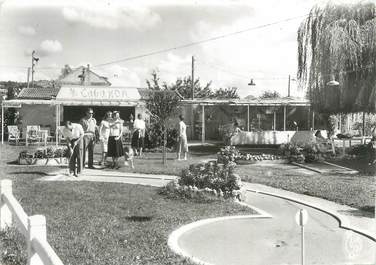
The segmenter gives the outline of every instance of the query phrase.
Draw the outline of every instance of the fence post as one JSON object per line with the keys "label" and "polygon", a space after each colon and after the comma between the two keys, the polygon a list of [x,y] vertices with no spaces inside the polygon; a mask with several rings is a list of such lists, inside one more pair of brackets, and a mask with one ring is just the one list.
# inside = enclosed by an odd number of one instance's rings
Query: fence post
{"label": "fence post", "polygon": [[12,194],[12,184],[11,180],[7,179],[5,179],[0,181],[0,230],[3,230],[12,225],[12,214],[3,197],[4,194]]}
{"label": "fence post", "polygon": [[27,244],[28,260],[27,265],[42,265],[43,263],[39,256],[38,255],[34,250],[31,244],[32,239],[34,238],[38,238],[42,240],[47,240],[46,221],[46,220],[45,216],[41,215],[33,215],[28,218],[28,233]]}

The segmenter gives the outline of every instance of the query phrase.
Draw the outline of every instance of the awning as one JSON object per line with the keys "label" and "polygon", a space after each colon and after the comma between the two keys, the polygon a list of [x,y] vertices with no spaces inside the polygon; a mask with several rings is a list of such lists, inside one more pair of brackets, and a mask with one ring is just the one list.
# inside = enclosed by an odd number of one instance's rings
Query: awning
{"label": "awning", "polygon": [[56,104],[54,100],[48,100],[30,99],[13,99],[11,100],[6,100],[2,101],[2,106],[6,108],[21,108],[23,104],[30,105],[44,104],[47,105],[54,105]]}

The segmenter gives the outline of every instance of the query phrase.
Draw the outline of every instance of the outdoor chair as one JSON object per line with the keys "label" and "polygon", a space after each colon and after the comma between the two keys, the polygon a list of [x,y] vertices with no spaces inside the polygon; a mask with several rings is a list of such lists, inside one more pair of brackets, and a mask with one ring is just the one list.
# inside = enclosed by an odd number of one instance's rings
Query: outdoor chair
{"label": "outdoor chair", "polygon": [[11,143],[9,142],[14,141],[16,145],[18,145],[20,138],[20,132],[17,126],[15,125],[9,125],[11,126],[7,126],[8,132],[8,143]]}
{"label": "outdoor chair", "polygon": [[39,145],[41,142],[42,138],[40,132],[40,126],[38,125],[28,125],[26,128],[26,146],[28,146],[30,144],[35,143]]}
{"label": "outdoor chair", "polygon": [[41,127],[40,130],[41,141],[43,142],[46,147],[48,141],[49,143],[52,139],[50,128],[51,127]]}

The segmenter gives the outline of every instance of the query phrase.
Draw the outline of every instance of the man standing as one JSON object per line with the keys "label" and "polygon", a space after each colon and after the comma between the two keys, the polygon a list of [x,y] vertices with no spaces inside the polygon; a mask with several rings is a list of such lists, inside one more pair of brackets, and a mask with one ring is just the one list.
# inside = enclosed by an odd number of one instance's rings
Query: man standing
{"label": "man standing", "polygon": [[65,124],[65,126],[62,131],[63,136],[66,138],[68,147],[69,149],[69,175],[73,175],[72,174],[76,177],[78,177],[78,175],[81,171],[82,167],[82,140],[84,136],[84,131],[81,125],[76,123],[72,123],[68,120]]}
{"label": "man standing", "polygon": [[92,108],[89,108],[86,113],[85,117],[81,119],[80,123],[82,126],[84,131],[83,146],[83,166],[85,165],[86,157],[86,150],[88,153],[88,168],[93,169],[94,169],[93,162],[94,149],[96,132],[96,119],[92,117],[94,113]]}

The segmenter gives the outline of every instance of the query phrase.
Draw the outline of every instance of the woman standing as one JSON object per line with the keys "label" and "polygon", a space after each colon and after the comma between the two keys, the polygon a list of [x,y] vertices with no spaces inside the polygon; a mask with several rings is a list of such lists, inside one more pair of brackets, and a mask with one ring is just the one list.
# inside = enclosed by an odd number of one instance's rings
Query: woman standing
{"label": "woman standing", "polygon": [[135,151],[135,155],[143,156],[142,155],[142,151],[144,144],[144,140],[146,127],[145,122],[142,118],[142,114],[138,114],[136,119],[133,124],[133,130],[131,145],[132,147]]}
{"label": "woman standing", "polygon": [[179,160],[181,160],[181,153],[184,153],[184,160],[187,160],[188,147],[186,131],[186,124],[184,123],[184,119],[183,115],[179,115],[180,123],[179,121],[178,130],[178,139],[177,158]]}
{"label": "woman standing", "polygon": [[108,142],[108,151],[107,155],[111,157],[112,157],[113,162],[111,167],[119,170],[120,166],[118,162],[119,157],[123,156],[124,152],[121,139],[123,131],[123,120],[120,119],[120,115],[118,111],[114,111],[113,114],[114,118],[110,124],[110,130]]}
{"label": "woman standing", "polygon": [[111,111],[107,111],[105,116],[103,120],[101,122],[99,130],[99,137],[102,147],[102,161],[99,163],[101,166],[102,162],[104,166],[105,165],[107,157],[108,147],[108,141],[110,133],[110,124],[112,120],[112,113]]}

